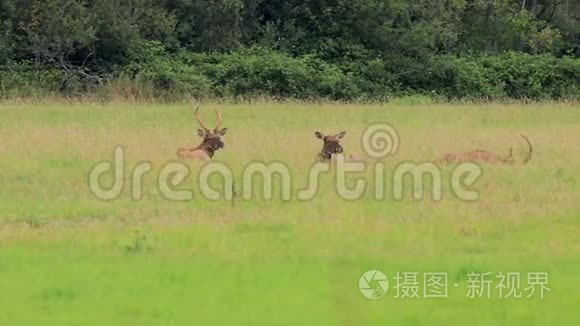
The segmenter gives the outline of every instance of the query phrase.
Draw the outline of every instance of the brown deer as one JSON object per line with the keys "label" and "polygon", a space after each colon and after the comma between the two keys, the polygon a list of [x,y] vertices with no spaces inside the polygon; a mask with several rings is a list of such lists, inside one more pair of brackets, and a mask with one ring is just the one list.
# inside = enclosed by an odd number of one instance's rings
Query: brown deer
{"label": "brown deer", "polygon": [[[317,159],[320,161],[327,161],[332,159],[334,154],[340,154],[344,152],[342,145],[339,143],[346,133],[347,132],[343,131],[335,135],[326,136],[321,133],[317,131],[315,132],[315,136],[323,141],[323,147],[321,151],[317,155]],[[353,154],[348,155],[348,159],[354,161],[362,161],[362,159],[359,155]]]}
{"label": "brown deer", "polygon": [[[513,149],[510,147],[508,155],[504,156],[499,155],[488,151],[478,149],[474,151],[462,153],[449,153],[434,162],[439,163],[466,162],[481,162],[490,163],[511,164],[515,163],[513,155]],[[527,137],[523,135],[520,135],[526,142],[528,146],[528,153],[524,159],[523,159],[522,163],[527,163],[532,158],[533,147],[531,143]]]}
{"label": "brown deer", "polygon": [[223,118],[220,112],[216,108],[216,113],[218,120],[217,124],[212,131],[204,125],[199,115],[199,106],[197,106],[195,110],[195,117],[202,129],[198,129],[198,135],[203,138],[202,143],[196,147],[188,149],[181,147],[177,150],[177,156],[182,159],[194,159],[206,161],[211,160],[215,152],[216,151],[224,147],[225,145],[221,138],[227,133],[227,128],[219,129],[223,121]]}
{"label": "brown deer", "polygon": [[315,131],[315,136],[323,141],[323,147],[321,151],[317,155],[317,159],[321,161],[331,160],[333,154],[343,153],[343,148],[340,143],[340,141],[347,132],[343,131],[335,135],[325,136],[321,132]]}

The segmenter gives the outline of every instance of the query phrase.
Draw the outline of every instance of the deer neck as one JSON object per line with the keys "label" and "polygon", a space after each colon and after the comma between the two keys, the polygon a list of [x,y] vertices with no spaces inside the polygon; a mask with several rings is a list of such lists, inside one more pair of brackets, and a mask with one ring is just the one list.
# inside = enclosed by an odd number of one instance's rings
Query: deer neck
{"label": "deer neck", "polygon": [[504,158],[504,162],[507,163],[514,163],[513,153],[513,149],[511,148],[510,147],[508,155]]}
{"label": "deer neck", "polygon": [[199,150],[200,150],[205,152],[211,159],[216,151],[213,149],[204,142],[203,142],[194,149]]}
{"label": "deer neck", "polygon": [[330,160],[332,156],[332,154],[331,153],[326,151],[323,149],[318,155],[321,161],[322,160]]}

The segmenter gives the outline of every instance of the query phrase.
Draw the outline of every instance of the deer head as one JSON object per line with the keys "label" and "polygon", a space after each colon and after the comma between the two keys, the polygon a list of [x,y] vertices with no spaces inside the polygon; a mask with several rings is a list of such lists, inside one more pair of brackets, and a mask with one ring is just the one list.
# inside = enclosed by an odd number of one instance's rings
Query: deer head
{"label": "deer head", "polygon": [[219,129],[223,121],[223,118],[220,112],[216,108],[216,113],[218,120],[217,124],[213,130],[213,131],[206,127],[203,123],[199,114],[199,106],[197,106],[195,112],[195,117],[201,128],[202,129],[198,129],[198,135],[203,138],[202,143],[195,149],[203,151],[211,158],[214,154],[214,152],[224,147],[225,145],[221,138],[221,137],[225,135],[227,131],[227,128]]}
{"label": "deer head", "polygon": [[323,147],[321,151],[318,155],[320,160],[330,160],[333,154],[342,153],[344,148],[340,145],[340,141],[347,132],[343,131],[335,135],[324,136],[321,132],[315,132],[315,136],[323,141]]}

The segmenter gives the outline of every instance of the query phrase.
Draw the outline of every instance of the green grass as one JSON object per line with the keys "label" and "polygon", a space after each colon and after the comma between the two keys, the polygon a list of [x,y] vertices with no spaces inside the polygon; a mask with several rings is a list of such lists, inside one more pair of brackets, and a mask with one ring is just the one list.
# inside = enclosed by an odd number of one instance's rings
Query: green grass
{"label": "green grass", "polygon": [[[272,199],[238,200],[235,206],[226,200],[205,201],[194,186],[200,163],[188,163],[193,173],[180,188],[195,190],[192,202],[175,202],[164,199],[156,186],[156,176],[164,163],[175,160],[176,147],[199,144],[191,108],[182,105],[108,104],[0,104],[0,325],[128,325],[241,324],[288,325],[312,324],[333,325],[380,324],[443,325],[472,323],[478,325],[517,325],[578,324],[580,297],[580,191],[578,167],[580,160],[580,107],[576,105],[456,105],[395,103],[387,105],[202,104],[202,114],[209,125],[214,121],[213,108],[222,110],[229,132],[224,138],[227,147],[214,158],[230,166],[239,186],[243,167],[254,161],[282,161],[291,169],[294,189],[302,187],[321,144],[313,132],[335,133],[345,129],[345,152],[363,154],[359,137],[370,123],[387,121],[397,128],[402,143],[396,155],[385,159],[387,185],[397,163],[431,161],[447,153],[481,148],[505,155],[512,146],[518,158],[526,151],[518,135],[526,134],[534,144],[534,155],[530,163],[507,166],[483,164],[483,175],[473,187],[481,193],[478,201],[466,202],[453,197],[446,182],[442,201],[393,200],[388,188],[386,200],[374,200],[371,173],[361,175],[371,185],[360,200],[346,202],[334,192],[332,175],[323,176],[317,197],[309,201]],[[88,191],[88,172],[98,161],[111,160],[116,144],[125,147],[128,172],[140,161],[150,161],[154,168],[144,179],[144,200],[132,202],[128,185],[116,201],[99,201]],[[467,299],[467,273],[472,272],[521,272],[524,289],[526,272],[549,272],[549,293],[543,298],[500,299],[492,288],[493,299]],[[448,272],[449,293],[447,299],[395,298],[394,277],[397,272]],[[384,298],[374,301],[364,298],[358,290],[358,278],[369,269],[379,269],[388,276],[392,286]],[[444,182],[453,167],[444,167]]]}

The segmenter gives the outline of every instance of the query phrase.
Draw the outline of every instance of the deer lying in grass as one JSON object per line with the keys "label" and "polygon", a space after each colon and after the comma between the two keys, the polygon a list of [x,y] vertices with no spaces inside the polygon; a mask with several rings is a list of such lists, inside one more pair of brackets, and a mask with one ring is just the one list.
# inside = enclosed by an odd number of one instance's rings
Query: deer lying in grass
{"label": "deer lying in grass", "polygon": [[[488,151],[482,150],[477,150],[469,152],[461,153],[450,153],[435,161],[437,163],[468,162],[479,162],[490,163],[511,164],[515,163],[513,155],[513,149],[510,147],[508,155],[504,156],[499,155]],[[523,135],[520,135],[526,142],[528,146],[528,152],[522,163],[526,163],[532,158],[533,147],[531,143],[527,137]]]}
{"label": "deer lying in grass", "polygon": [[[317,155],[317,159],[320,161],[327,161],[332,159],[334,154],[339,154],[343,153],[343,148],[340,143],[341,140],[347,132],[343,131],[335,135],[324,136],[321,132],[315,132],[315,136],[323,141],[323,147],[321,151]],[[349,160],[361,161],[362,160],[357,154],[351,154],[348,156]]]}
{"label": "deer lying in grass", "polygon": [[204,125],[199,115],[199,106],[197,106],[195,110],[195,117],[202,129],[198,129],[198,135],[203,138],[202,143],[196,147],[187,149],[187,148],[180,147],[177,151],[177,156],[182,159],[202,160],[203,161],[211,160],[215,152],[225,146],[224,142],[220,139],[227,133],[227,128],[219,129],[223,121],[223,118],[220,112],[216,108],[216,113],[218,120],[217,124],[212,131]]}

